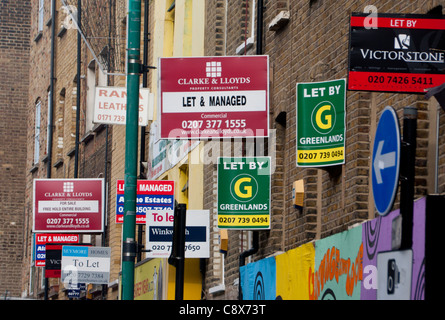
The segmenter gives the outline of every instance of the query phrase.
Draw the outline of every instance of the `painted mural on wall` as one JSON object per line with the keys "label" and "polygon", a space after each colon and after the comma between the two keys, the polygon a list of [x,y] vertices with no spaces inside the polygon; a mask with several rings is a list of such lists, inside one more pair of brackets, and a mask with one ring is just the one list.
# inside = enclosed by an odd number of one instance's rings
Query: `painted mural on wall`
{"label": "painted mural on wall", "polygon": [[[398,209],[385,216],[380,216],[341,233],[303,245],[279,255],[248,264],[240,269],[243,299],[248,300],[254,299],[313,300],[352,300],[403,299],[420,300],[424,299],[424,286],[425,270],[424,266],[425,244],[425,209],[426,199],[422,198],[414,202],[413,237],[413,244],[410,250],[392,250],[393,242],[396,237],[393,233],[393,226],[401,215]],[[258,282],[258,273],[261,273],[261,282]]]}
{"label": "painted mural on wall", "polygon": [[309,296],[308,275],[310,270],[314,270],[315,256],[315,247],[313,242],[311,242],[294,249],[288,251],[275,257],[276,263],[276,291],[277,299],[290,300],[308,300]]}
{"label": "painted mural on wall", "polygon": [[274,257],[263,259],[255,263],[251,263],[241,267],[241,279],[240,279],[242,290],[243,300],[274,300],[276,295],[276,265]]}

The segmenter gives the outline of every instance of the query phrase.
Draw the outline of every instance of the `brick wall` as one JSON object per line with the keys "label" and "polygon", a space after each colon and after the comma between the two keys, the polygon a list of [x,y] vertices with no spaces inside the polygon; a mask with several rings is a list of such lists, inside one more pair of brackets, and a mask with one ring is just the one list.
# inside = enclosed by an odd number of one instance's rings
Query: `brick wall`
{"label": "brick wall", "polygon": [[0,6],[0,76],[1,80],[0,85],[0,134],[2,138],[0,142],[0,213],[0,295],[19,297],[21,293],[21,272],[24,206],[26,145],[28,80],[29,66],[29,47],[30,43],[29,34],[30,30],[29,26],[31,7],[28,1],[1,1]]}
{"label": "brick wall", "polygon": [[[334,3],[327,1],[266,1],[264,15],[263,53],[270,56],[270,128],[276,129],[276,170],[272,177],[272,226],[270,231],[260,231],[260,251],[252,257],[253,261],[281,251],[286,251],[314,239],[319,239],[344,230],[356,223],[375,217],[370,178],[372,138],[380,115],[385,106],[390,105],[395,108],[399,117],[403,135],[403,107],[416,106],[418,110],[415,198],[434,191],[434,169],[427,164],[434,161],[433,119],[438,105],[433,99],[425,102],[422,95],[359,92],[347,91],[346,140],[346,160],[344,165],[321,169],[313,168],[298,168],[295,164],[295,152],[296,82],[309,82],[347,78],[349,29],[349,20],[351,12],[362,12],[368,3],[364,1],[338,1]],[[235,55],[235,49],[244,42],[245,22],[245,1],[233,2],[219,1],[207,3],[207,14],[206,55]],[[209,299],[230,298],[237,289],[237,274],[242,232],[229,230],[229,250],[225,258],[225,292],[218,294],[208,294]],[[408,2],[378,1],[373,3],[380,13],[424,13],[438,5],[440,1],[416,1]],[[445,176],[443,142],[443,130],[444,114],[440,112],[438,192],[444,192]],[[305,196],[303,209],[297,209],[292,206],[292,182],[303,178],[305,185]],[[288,24],[276,31],[268,31],[268,25],[281,10],[289,10],[290,19]],[[218,280],[211,276],[213,257],[207,265],[206,292],[218,284]],[[213,188],[205,188],[204,207],[212,210],[215,197]],[[205,168],[205,186],[212,183],[210,178],[217,167],[208,164]],[[285,115],[285,124],[276,122],[277,117]],[[399,194],[393,209],[399,208]],[[255,46],[246,54],[255,54]]]}

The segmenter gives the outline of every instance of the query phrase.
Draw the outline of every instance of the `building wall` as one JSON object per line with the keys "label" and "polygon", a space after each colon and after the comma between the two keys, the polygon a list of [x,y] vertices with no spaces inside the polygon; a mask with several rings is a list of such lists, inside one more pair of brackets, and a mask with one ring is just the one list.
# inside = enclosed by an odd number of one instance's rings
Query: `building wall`
{"label": "building wall", "polygon": [[19,297],[21,293],[21,274],[20,269],[22,257],[22,247],[25,208],[24,204],[26,149],[26,136],[28,116],[27,111],[28,102],[27,98],[29,83],[29,55],[30,41],[29,36],[30,30],[31,8],[29,1],[19,1],[9,2],[2,1],[0,5],[0,76],[2,80],[0,84],[0,133],[2,137],[0,144],[0,195],[0,296]]}
{"label": "building wall", "polygon": [[[269,151],[274,142],[276,166],[272,179],[271,231],[259,231],[260,243],[258,253],[247,259],[246,263],[295,248],[313,240],[322,239],[346,230],[353,225],[375,217],[370,178],[372,139],[383,107],[390,105],[397,111],[403,135],[403,107],[414,106],[418,108],[418,117],[415,192],[416,199],[426,194],[443,191],[443,152],[440,147],[444,139],[439,139],[439,169],[436,173],[433,165],[435,161],[434,140],[436,130],[435,115],[439,104],[433,99],[425,101],[422,95],[347,91],[346,138],[346,156],[344,165],[323,168],[296,168],[296,83],[301,82],[311,82],[347,78],[349,29],[349,21],[351,12],[362,12],[368,3],[364,1],[297,1],[272,1],[264,0],[263,44],[262,53],[269,55],[270,69],[270,128],[275,130],[276,142],[269,138]],[[206,33],[206,56],[219,55],[256,54],[256,32],[253,46],[245,51],[243,45],[251,35],[251,11],[246,11],[246,1],[233,2],[220,0],[208,4],[206,29],[215,31]],[[228,253],[221,258],[218,243],[213,246],[213,254],[207,265],[205,293],[209,299],[233,298],[237,296],[239,257],[240,253],[250,247],[251,231],[228,231]],[[439,4],[439,1],[423,2],[406,2],[378,1],[373,4],[380,13],[415,13],[424,14]],[[206,165],[204,171],[204,206],[216,214],[215,165]],[[304,204],[302,209],[294,208],[292,201],[292,183],[301,178],[304,182]],[[290,11],[289,23],[274,31],[268,29],[269,24],[281,10]],[[440,113],[440,135],[443,130],[443,113]],[[400,193],[395,200],[394,210],[399,208]],[[439,178],[437,191],[434,184],[436,174]],[[215,227],[212,235],[217,235],[219,231]],[[226,271],[222,275],[221,267]]]}

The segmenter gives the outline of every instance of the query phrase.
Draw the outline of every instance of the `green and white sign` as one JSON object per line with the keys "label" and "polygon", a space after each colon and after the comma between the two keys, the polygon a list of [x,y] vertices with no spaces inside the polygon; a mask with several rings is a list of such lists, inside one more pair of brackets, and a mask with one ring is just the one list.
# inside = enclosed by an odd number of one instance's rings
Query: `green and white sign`
{"label": "green and white sign", "polygon": [[226,229],[270,229],[270,197],[271,157],[218,157],[218,227]]}
{"label": "green and white sign", "polygon": [[297,166],[306,167],[318,167],[343,164],[345,159],[345,127],[346,83],[346,79],[340,79],[331,81],[308,83],[297,83],[296,120],[297,143],[296,144],[296,162]]}

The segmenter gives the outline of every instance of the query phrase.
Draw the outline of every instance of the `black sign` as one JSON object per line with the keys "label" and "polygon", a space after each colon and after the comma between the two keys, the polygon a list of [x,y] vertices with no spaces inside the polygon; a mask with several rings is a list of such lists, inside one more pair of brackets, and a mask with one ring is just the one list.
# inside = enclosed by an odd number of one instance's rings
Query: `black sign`
{"label": "black sign", "polygon": [[45,277],[48,278],[60,278],[61,274],[61,266],[62,244],[47,244],[46,247],[45,270]]}
{"label": "black sign", "polygon": [[372,18],[365,14],[359,14],[353,13],[351,17],[350,30],[349,71],[348,90],[424,93],[425,89],[440,85],[445,82],[445,20],[437,16],[427,15],[378,14],[378,17]]}

